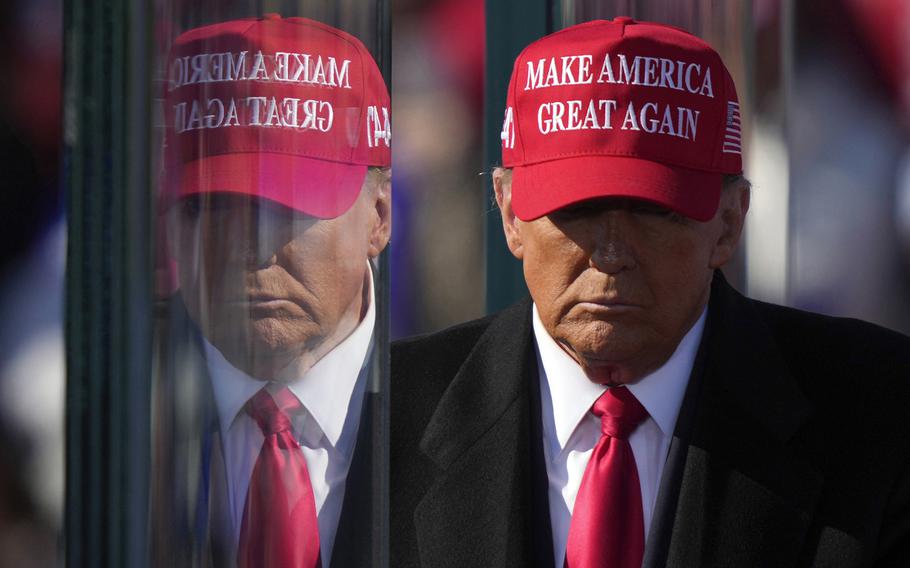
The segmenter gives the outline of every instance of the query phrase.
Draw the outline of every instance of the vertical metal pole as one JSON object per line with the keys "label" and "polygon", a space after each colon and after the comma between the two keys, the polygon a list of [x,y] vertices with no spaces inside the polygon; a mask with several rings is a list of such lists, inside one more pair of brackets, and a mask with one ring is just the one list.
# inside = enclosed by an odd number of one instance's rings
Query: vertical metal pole
{"label": "vertical metal pole", "polygon": [[[554,14],[560,13],[557,8],[558,0],[496,0],[486,2],[486,82],[484,108],[484,169],[488,172],[501,162],[500,135],[508,85],[515,59],[523,48],[533,41],[554,30]],[[489,176],[483,176],[485,187],[485,244],[486,308],[488,313],[502,308],[512,303],[527,293],[520,262],[513,258],[506,245],[501,223],[492,190],[492,184]]]}
{"label": "vertical metal pole", "polygon": [[65,6],[65,118],[64,165],[69,226],[67,262],[66,321],[67,345],[67,450],[66,557],[68,566],[146,566],[149,452],[149,395],[151,295],[151,195],[148,169],[150,128],[149,4],[143,0],[131,2],[71,0]]}
{"label": "vertical metal pole", "polygon": [[154,18],[152,2],[147,0],[133,0],[124,20],[127,28],[124,32],[130,56],[127,62],[125,115],[131,118],[126,130],[126,161],[124,218],[126,222],[123,232],[127,246],[122,252],[121,265],[126,276],[123,289],[126,300],[124,313],[126,334],[124,345],[127,354],[123,369],[125,408],[124,424],[127,434],[123,440],[128,449],[123,469],[127,479],[124,509],[128,514],[125,520],[125,565],[141,568],[149,565],[148,534],[151,421],[152,316],[154,239],[155,189],[151,165],[153,66],[154,43],[151,31]]}
{"label": "vertical metal pole", "polygon": [[[789,114],[793,108],[796,48],[796,12],[796,6],[794,0],[784,0],[781,7],[782,13],[782,39],[781,60],[782,88],[784,96],[784,102],[781,120],[783,124],[783,142],[789,158],[792,137],[790,130]],[[795,220],[795,209],[791,190],[792,176],[788,161],[787,176],[783,191],[783,199],[787,205],[786,213],[787,223],[784,241],[784,256],[785,272],[782,285],[783,302],[790,306],[791,302],[792,277],[795,258],[792,252],[790,237]]]}

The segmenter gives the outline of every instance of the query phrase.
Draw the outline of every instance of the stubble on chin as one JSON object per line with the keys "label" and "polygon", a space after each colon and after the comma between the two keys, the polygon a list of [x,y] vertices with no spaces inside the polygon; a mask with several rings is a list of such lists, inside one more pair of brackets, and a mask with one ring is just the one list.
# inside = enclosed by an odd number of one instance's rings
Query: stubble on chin
{"label": "stubble on chin", "polygon": [[652,358],[644,357],[638,346],[643,342],[635,337],[635,330],[626,329],[622,323],[611,322],[590,318],[568,318],[556,326],[553,336],[562,349],[580,365],[589,379],[593,382],[610,386],[634,383],[658,367],[659,355]]}
{"label": "stubble on chin", "polygon": [[283,372],[291,366],[303,373],[319,359],[314,355],[327,338],[317,324],[310,320],[301,321],[297,318],[262,317],[249,320],[248,330],[237,346],[240,348],[237,358],[242,365],[242,369],[253,377],[265,380],[279,380],[284,376]]}

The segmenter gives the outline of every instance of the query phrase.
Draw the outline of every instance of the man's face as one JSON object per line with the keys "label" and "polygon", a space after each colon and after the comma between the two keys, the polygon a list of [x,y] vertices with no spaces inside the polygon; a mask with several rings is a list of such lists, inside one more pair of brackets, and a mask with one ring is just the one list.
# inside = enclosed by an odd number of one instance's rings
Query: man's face
{"label": "man's face", "polygon": [[632,383],[663,364],[699,316],[708,299],[713,270],[727,262],[735,249],[748,201],[747,190],[725,190],[717,216],[706,224],[684,218],[666,209],[641,200],[613,198],[586,201],[526,223],[511,215],[511,192],[507,184],[497,184],[509,246],[515,256],[522,260],[526,282],[546,330],[585,370],[591,380],[606,384]]}
{"label": "man's face", "polygon": [[281,372],[293,361],[296,372],[307,369],[354,330],[368,307],[367,259],[380,253],[388,240],[388,186],[371,181],[369,175],[357,201],[348,211],[335,219],[318,219],[266,200],[231,194],[211,194],[186,198],[171,212],[177,233],[176,252],[182,295],[189,313],[207,338],[231,363],[255,377],[265,379],[282,379]]}

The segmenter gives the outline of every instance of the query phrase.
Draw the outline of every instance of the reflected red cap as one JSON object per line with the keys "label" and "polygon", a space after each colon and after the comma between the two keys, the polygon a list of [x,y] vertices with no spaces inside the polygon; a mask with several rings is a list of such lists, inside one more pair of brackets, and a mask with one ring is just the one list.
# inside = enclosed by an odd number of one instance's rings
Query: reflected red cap
{"label": "reflected red cap", "polygon": [[178,36],[169,56],[166,95],[165,203],[172,204],[177,198],[198,193],[227,192],[263,197],[319,218],[333,218],[347,211],[357,198],[369,166],[390,166],[390,108],[388,91],[378,67],[364,45],[350,34],[306,18],[285,18],[272,14],[262,18],[231,21],[193,29]]}
{"label": "reflected red cap", "polygon": [[512,169],[512,208],[520,219],[531,220],[582,200],[610,196],[638,198],[657,203],[698,221],[707,221],[716,213],[724,175],[742,173],[740,112],[735,86],[719,55],[706,42],[678,28],[624,18],[586,22],[554,33],[529,45],[516,60],[511,79],[501,138],[503,165]]}

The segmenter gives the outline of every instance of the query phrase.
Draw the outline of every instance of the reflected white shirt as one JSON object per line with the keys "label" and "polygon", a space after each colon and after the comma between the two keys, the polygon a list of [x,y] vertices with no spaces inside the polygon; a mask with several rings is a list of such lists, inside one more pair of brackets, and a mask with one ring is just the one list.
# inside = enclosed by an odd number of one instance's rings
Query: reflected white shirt
{"label": "reflected white shirt", "polygon": [[[291,418],[295,438],[300,442],[314,494],[318,520],[322,565],[329,566],[344,497],[346,480],[356,442],[368,367],[366,359],[370,348],[375,320],[373,282],[371,273],[369,279],[369,308],[364,318],[351,334],[315,364],[301,377],[287,384],[288,388],[300,401],[304,410]],[[263,434],[254,420],[242,409],[247,401],[268,383],[253,378],[231,365],[214,346],[204,341],[208,367],[218,412],[229,492],[231,519],[235,546],[238,541],[250,477],[264,441]]]}
{"label": "reflected white shirt", "polygon": [[[600,421],[589,409],[606,388],[589,380],[579,364],[566,353],[544,329],[535,304],[532,318],[538,362],[541,396],[543,446],[549,484],[548,498],[556,568],[563,568],[566,544],[572,512],[583,475],[592,452],[601,435]],[[661,477],[677,419],[703,331],[706,313],[706,309],[684,337],[673,354],[662,367],[628,387],[650,415],[629,437],[640,479],[646,541],[648,536]]]}

